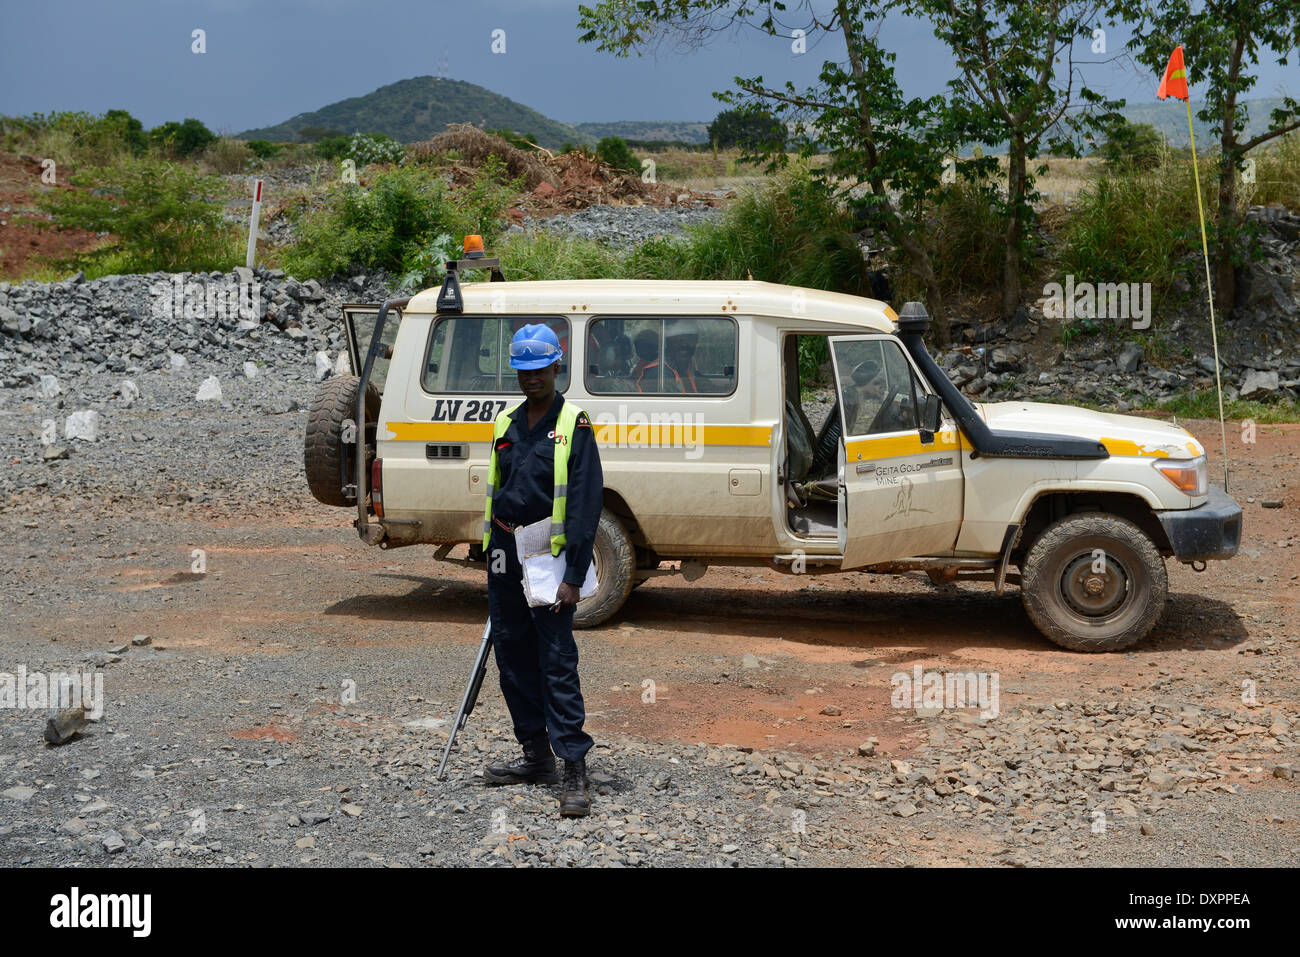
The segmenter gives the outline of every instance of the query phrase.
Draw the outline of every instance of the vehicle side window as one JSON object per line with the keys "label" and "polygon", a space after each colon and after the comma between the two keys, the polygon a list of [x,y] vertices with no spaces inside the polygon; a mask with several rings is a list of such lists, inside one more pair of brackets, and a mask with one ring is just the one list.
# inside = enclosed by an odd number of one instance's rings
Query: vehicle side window
{"label": "vehicle side window", "polygon": [[515,333],[528,324],[543,322],[555,331],[564,354],[557,379],[556,389],[564,393],[570,382],[569,323],[565,318],[516,316],[502,317],[484,317],[464,316],[437,319],[433,329],[421,379],[424,390],[433,393],[500,392],[513,393],[518,391],[517,372],[509,366],[509,344]]}
{"label": "vehicle side window", "polygon": [[917,410],[918,388],[911,368],[897,343],[887,340],[837,341],[833,340],[845,435],[866,435],[919,429]]}
{"label": "vehicle side window", "polygon": [[586,385],[591,394],[710,395],[729,395],[735,391],[738,326],[733,319],[716,317],[684,318],[603,318],[593,320],[588,327]]}

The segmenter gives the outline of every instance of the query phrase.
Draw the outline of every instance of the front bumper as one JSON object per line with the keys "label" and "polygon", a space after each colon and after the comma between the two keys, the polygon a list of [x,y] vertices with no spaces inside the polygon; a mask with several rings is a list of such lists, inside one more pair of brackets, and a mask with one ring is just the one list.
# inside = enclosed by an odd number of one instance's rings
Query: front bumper
{"label": "front bumper", "polygon": [[1240,505],[1219,487],[1211,484],[1207,501],[1196,508],[1181,510],[1163,510],[1155,513],[1162,525],[1177,559],[1187,562],[1229,558],[1236,554],[1240,546],[1242,526],[1242,510]]}

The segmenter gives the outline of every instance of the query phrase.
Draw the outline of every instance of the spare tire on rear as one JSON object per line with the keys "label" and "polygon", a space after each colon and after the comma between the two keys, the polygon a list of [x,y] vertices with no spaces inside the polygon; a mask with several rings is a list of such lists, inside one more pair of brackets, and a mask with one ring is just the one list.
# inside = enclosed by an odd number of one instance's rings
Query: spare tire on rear
{"label": "spare tire on rear", "polygon": [[[355,445],[343,441],[344,423],[354,420],[359,377],[350,375],[333,376],[320,384],[309,410],[305,439],[304,466],[310,491],[317,500],[326,505],[344,507],[356,504],[345,495],[343,487],[355,481],[353,452]],[[382,398],[372,383],[368,383],[366,393],[366,430],[363,441],[372,439],[374,425],[378,418]]]}

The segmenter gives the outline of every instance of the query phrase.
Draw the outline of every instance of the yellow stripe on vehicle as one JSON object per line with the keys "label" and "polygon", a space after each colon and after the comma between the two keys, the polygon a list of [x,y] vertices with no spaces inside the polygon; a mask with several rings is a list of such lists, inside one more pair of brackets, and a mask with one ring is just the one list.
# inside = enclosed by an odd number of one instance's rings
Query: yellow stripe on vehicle
{"label": "yellow stripe on vehicle", "polygon": [[455,441],[467,442],[472,441],[490,442],[493,434],[493,422],[388,422],[384,427],[392,433],[395,441],[422,441],[426,442]]}
{"label": "yellow stripe on vehicle", "polygon": [[615,424],[596,424],[594,429],[598,444],[624,446],[664,445],[678,447],[689,444],[723,446],[769,446],[771,439],[771,429],[767,427],[709,425],[684,425],[647,423],[634,425],[619,423]]}
{"label": "yellow stripe on vehicle", "polygon": [[[598,424],[593,427],[598,444],[605,445],[653,447],[658,446],[681,447],[687,445],[710,446],[769,446],[771,439],[771,429],[767,427],[748,426],[657,424],[619,424]],[[388,422],[384,427],[393,434],[393,441],[444,442],[489,442],[492,437],[493,423],[461,422]]]}
{"label": "yellow stripe on vehicle", "polygon": [[1099,440],[1110,455],[1126,456],[1166,457],[1170,454],[1167,449],[1158,447],[1149,447],[1131,440],[1102,437]]}
{"label": "yellow stripe on vehicle", "polygon": [[855,440],[846,443],[846,461],[852,462],[919,454],[967,449],[972,448],[958,429],[936,433],[932,443],[922,443],[919,433],[913,433]]}

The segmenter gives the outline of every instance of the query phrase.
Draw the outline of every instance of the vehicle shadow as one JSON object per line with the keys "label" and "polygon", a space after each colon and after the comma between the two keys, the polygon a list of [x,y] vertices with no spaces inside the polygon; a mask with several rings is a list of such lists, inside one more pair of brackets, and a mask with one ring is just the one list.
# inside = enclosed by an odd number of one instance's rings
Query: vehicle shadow
{"label": "vehicle shadow", "polygon": [[342,598],[326,608],[324,614],[356,617],[369,621],[409,622],[414,621],[472,623],[482,624],[488,615],[486,575],[481,581],[468,581],[388,572],[375,573],[373,577],[414,582],[414,587],[405,594],[357,594]]}
{"label": "vehicle shadow", "polygon": [[[1015,650],[1045,650],[1053,647],[1030,622],[1014,587],[999,597],[989,585],[969,584],[937,591],[920,585],[908,591],[820,586],[815,589],[773,590],[760,587],[720,588],[699,584],[659,584],[634,590],[618,614],[590,633],[626,626],[664,632],[681,630],[731,636],[780,639],[814,645],[869,647],[898,643],[924,643],[937,652],[973,645]],[[388,572],[376,576],[414,583],[405,594],[359,594],[342,598],[326,608],[325,613],[373,621],[482,623],[487,611],[486,582]],[[1220,650],[1240,644],[1249,634],[1232,604],[1200,593],[1171,593],[1162,620],[1148,637],[1131,650]]]}
{"label": "vehicle shadow", "polygon": [[[1030,621],[1014,587],[999,597],[990,586],[967,584],[952,590],[878,591],[849,588],[825,588],[814,591],[775,592],[758,589],[728,589],[691,586],[638,589],[606,627],[622,625],[669,630],[681,626],[734,636],[776,638],[814,645],[878,647],[883,644],[922,642],[937,652],[973,645],[1015,650],[1042,650],[1054,648]],[[1127,652],[1158,649],[1220,650],[1239,644],[1249,636],[1245,625],[1231,603],[1201,594],[1172,593],[1163,618],[1149,636]]]}

